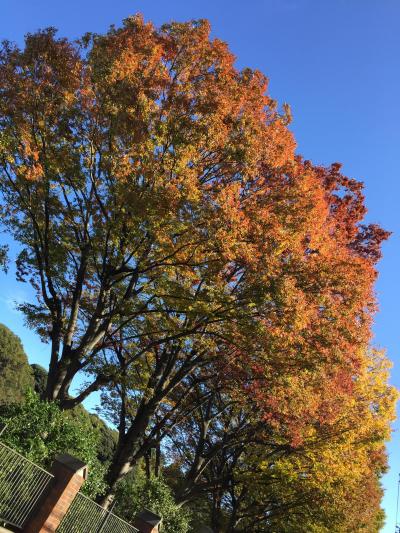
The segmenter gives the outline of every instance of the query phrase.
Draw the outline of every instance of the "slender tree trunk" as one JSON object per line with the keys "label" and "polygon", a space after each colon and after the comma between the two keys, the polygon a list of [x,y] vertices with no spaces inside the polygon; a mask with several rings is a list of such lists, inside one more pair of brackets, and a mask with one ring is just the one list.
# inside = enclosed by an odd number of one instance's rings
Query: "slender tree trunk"
{"label": "slender tree trunk", "polygon": [[56,399],[55,390],[60,386],[61,382],[58,375],[59,373],[59,362],[58,360],[60,352],[61,340],[61,324],[56,322],[53,325],[53,329],[51,337],[51,354],[50,359],[49,370],[47,378],[46,388],[42,396],[42,399],[51,401]]}
{"label": "slender tree trunk", "polygon": [[145,463],[146,475],[147,479],[150,479],[151,477],[151,455],[148,450],[148,452],[145,455]]}
{"label": "slender tree trunk", "polygon": [[159,477],[161,468],[161,450],[160,443],[158,443],[156,447],[155,462],[154,473],[157,478]]}
{"label": "slender tree trunk", "polygon": [[213,496],[213,505],[211,519],[211,527],[214,532],[215,533],[220,533],[222,532],[221,521],[221,495],[219,492]]}

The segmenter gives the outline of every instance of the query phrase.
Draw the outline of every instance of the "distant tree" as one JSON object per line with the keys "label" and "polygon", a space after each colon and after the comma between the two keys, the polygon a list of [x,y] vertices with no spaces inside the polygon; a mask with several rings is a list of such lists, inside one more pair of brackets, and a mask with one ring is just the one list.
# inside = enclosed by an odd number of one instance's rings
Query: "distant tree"
{"label": "distant tree", "polygon": [[37,364],[31,364],[31,368],[33,373],[34,381],[34,390],[41,396],[45,393],[46,388],[48,373],[45,368]]}
{"label": "distant tree", "polygon": [[98,442],[97,453],[98,458],[100,462],[105,463],[109,463],[112,459],[116,448],[118,437],[118,433],[107,425],[98,415],[91,413],[89,415],[92,426],[99,436]]}
{"label": "distant tree", "polygon": [[3,324],[0,324],[0,403],[13,403],[22,401],[28,388],[33,388],[34,382],[32,371],[29,365],[28,360],[19,337]]}
{"label": "distant tree", "polygon": [[117,443],[119,433],[110,427],[96,414],[88,412],[82,405],[75,407],[74,411],[80,412],[88,427],[97,435],[97,457],[101,463],[110,463],[113,457]]}

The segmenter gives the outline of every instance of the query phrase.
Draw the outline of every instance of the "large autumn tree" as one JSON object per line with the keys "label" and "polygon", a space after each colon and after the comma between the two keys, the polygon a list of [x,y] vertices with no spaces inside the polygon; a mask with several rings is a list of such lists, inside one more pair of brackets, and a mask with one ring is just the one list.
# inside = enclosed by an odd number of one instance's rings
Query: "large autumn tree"
{"label": "large autumn tree", "polygon": [[[257,187],[257,196],[247,196],[241,207],[242,227],[241,253],[246,249],[247,259],[240,261],[232,255],[230,263],[231,288],[246,306],[246,314],[236,307],[233,319],[220,321],[189,342],[164,341],[131,362],[130,352],[139,353],[138,347],[132,343],[114,348],[113,357],[105,360],[114,368],[120,382],[113,384],[105,398],[105,406],[120,429],[120,443],[109,476],[110,489],[146,453],[177,428],[183,432],[188,415],[210,401],[210,387],[214,388],[217,375],[217,393],[227,390],[234,402],[251,399],[260,416],[259,423],[271,426],[289,446],[299,446],[316,424],[324,427],[343,415],[343,405],[354,397],[354,385],[364,364],[366,348],[370,339],[370,324],[375,305],[372,289],[375,273],[374,265],[379,256],[379,242],[386,234],[376,227],[364,228],[358,224],[365,212],[360,184],[342,175],[337,164],[325,170],[298,159],[279,169],[262,168],[259,179],[252,184]],[[196,439],[196,432],[185,431],[186,438]],[[193,477],[198,478],[203,468],[203,463],[199,472],[193,470]],[[189,486],[195,479],[188,479]],[[257,426],[249,427],[254,432]]]}
{"label": "large autumn tree", "polygon": [[[20,306],[28,323],[52,346],[45,399],[60,401],[62,408],[73,408],[94,391],[103,389],[104,407],[119,427],[119,440],[107,478],[109,490],[104,499],[110,503],[119,481],[153,448],[178,428],[184,432],[212,399],[233,402],[232,410],[250,404],[259,417],[252,427],[266,426],[292,449],[303,446],[315,426],[324,428],[341,418],[342,407],[355,398],[355,386],[363,371],[375,304],[373,289],[381,242],[388,234],[376,225],[363,225],[365,209],[361,183],[342,175],[338,163],[323,169],[294,155],[295,143],[287,127],[289,118],[266,93],[267,80],[261,73],[247,69],[238,72],[226,43],[210,39],[208,22],[172,23],[157,29],[137,15],[103,35],[87,35],[75,43],[59,38],[51,28],[28,36],[23,51],[6,41],[0,51],[0,182],[2,223],[20,245],[17,278],[33,285],[37,298]],[[182,501],[189,496],[206,469],[194,460],[183,485]],[[75,398],[70,396],[71,382],[80,373],[88,378]],[[243,441],[249,436],[247,421],[243,421]],[[193,432],[193,450],[200,446]]]}

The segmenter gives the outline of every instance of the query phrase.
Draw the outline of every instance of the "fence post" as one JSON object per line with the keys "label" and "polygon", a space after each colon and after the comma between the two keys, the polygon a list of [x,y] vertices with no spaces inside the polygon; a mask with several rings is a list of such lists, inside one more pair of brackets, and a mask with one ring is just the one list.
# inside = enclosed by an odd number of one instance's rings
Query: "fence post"
{"label": "fence post", "polygon": [[111,514],[116,503],[115,500],[109,510],[106,510],[105,518],[104,519],[100,525],[99,530],[98,528],[97,533],[101,533],[103,532]]}
{"label": "fence post", "polygon": [[146,509],[137,516],[133,524],[139,531],[141,533],[159,533],[160,527],[162,521],[161,517],[150,511]]}
{"label": "fence post", "polygon": [[24,528],[24,533],[54,533],[67,511],[87,476],[87,466],[79,460],[69,455],[65,454],[56,457],[53,463],[51,471],[54,476],[54,479],[40,504],[35,510],[27,524]]}

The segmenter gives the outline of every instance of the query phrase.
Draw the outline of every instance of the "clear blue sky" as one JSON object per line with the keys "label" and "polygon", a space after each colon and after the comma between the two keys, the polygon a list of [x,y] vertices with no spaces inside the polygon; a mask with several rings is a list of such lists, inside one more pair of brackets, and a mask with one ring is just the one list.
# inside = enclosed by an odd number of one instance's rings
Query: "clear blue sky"
{"label": "clear blue sky", "polygon": [[[209,18],[215,35],[227,41],[238,59],[238,66],[248,66],[262,70],[270,79],[270,94],[279,101],[291,103],[294,119],[292,126],[298,142],[298,151],[317,163],[343,162],[345,173],[365,181],[369,221],[377,222],[394,233],[384,248],[384,258],[379,267],[380,275],[376,288],[381,309],[374,327],[376,345],[387,348],[389,356],[394,363],[392,382],[400,388],[400,326],[398,318],[400,287],[398,274],[400,254],[399,179],[400,135],[400,0],[169,0],[114,1],[98,0],[2,0],[0,8],[0,38],[7,38],[21,43],[26,32],[50,25],[59,28],[61,35],[76,37],[87,31],[104,32],[111,23],[118,23],[126,16],[139,12],[158,25],[169,20],[186,20],[194,18]],[[31,360],[46,364],[48,350],[23,325],[22,319],[12,308],[12,301],[24,299],[28,288],[16,284],[12,275],[0,277],[0,319],[20,335]],[[386,493],[384,503],[388,518],[384,533],[394,533],[397,475],[400,470],[400,431],[395,433],[389,447],[391,471],[384,479]]]}

